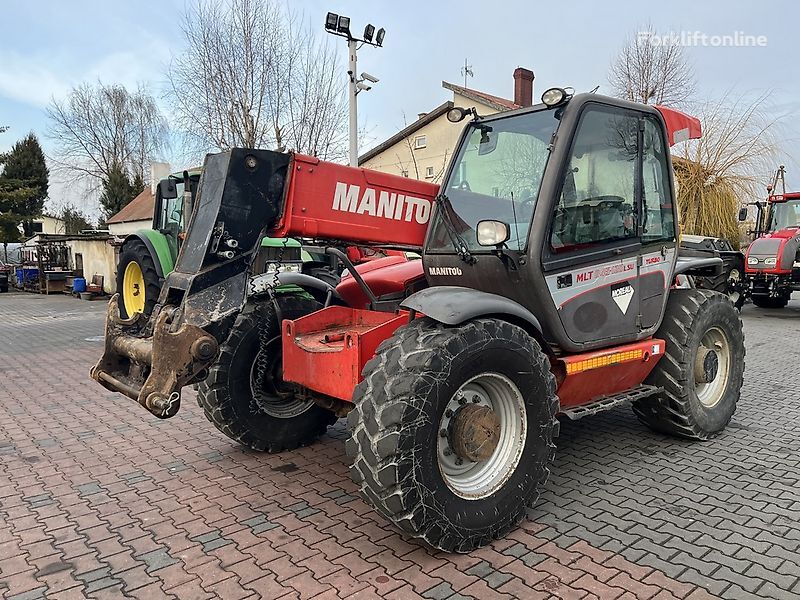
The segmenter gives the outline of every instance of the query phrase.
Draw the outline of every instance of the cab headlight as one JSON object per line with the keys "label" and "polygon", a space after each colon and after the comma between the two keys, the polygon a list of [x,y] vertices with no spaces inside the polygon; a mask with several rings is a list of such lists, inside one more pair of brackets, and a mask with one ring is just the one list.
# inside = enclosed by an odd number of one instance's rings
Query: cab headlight
{"label": "cab headlight", "polygon": [[759,259],[755,257],[749,257],[748,260],[748,265],[752,265],[750,266],[756,265],[759,263]]}
{"label": "cab headlight", "polygon": [[777,258],[775,257],[765,258],[765,265],[770,266],[776,266],[777,262]]}

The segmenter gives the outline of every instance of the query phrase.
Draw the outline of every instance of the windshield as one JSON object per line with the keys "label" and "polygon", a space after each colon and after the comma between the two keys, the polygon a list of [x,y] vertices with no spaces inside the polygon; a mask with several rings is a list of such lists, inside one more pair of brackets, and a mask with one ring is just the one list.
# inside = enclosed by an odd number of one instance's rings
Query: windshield
{"label": "windshield", "polygon": [[159,225],[158,229],[168,231],[171,235],[176,235],[183,230],[183,220],[184,182],[176,182],[177,198],[163,198],[161,205],[161,213],[159,216]]}
{"label": "windshield", "polygon": [[800,199],[777,203],[772,203],[768,228],[768,231],[775,231],[795,227],[800,227]]}
{"label": "windshield", "polygon": [[[511,236],[506,245],[513,250],[524,250],[531,218],[538,195],[542,176],[549,154],[549,143],[558,124],[555,108],[490,121],[471,123],[449,176],[441,188],[441,193],[446,194],[452,207],[452,224],[470,251],[489,250],[477,244],[476,229],[478,222],[485,220],[499,220],[509,224]],[[427,250],[451,252],[455,249],[440,210],[436,214]]]}

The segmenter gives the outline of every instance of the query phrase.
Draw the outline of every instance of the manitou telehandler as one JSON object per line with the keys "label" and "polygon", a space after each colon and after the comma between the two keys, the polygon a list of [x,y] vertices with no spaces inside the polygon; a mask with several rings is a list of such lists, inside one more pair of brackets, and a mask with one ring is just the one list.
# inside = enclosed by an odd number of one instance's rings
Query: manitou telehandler
{"label": "manitou telehandler", "polygon": [[[677,253],[676,208],[669,147],[674,140],[700,135],[696,120],[677,112],[590,94],[571,95],[556,87],[544,93],[541,104],[486,117],[457,107],[447,117],[455,123],[470,116],[440,188],[407,178],[329,163],[298,154],[238,149],[207,156],[193,218],[173,272],[167,278],[151,317],[120,318],[117,296],[109,303],[104,355],[91,372],[97,382],[133,398],[159,418],[176,414],[183,385],[198,383],[198,400],[209,419],[226,435],[254,449],[277,451],[309,443],[339,417],[347,414],[352,475],[366,501],[405,532],[443,550],[469,551],[503,535],[520,522],[546,483],[561,415],[575,419],[631,401],[637,417],[656,431],[702,440],[721,432],[733,415],[742,385],[745,352],[740,317],[726,295],[679,285],[690,274],[710,275],[722,265],[719,257],[682,259]],[[321,243],[422,249],[421,261],[393,255],[355,268],[341,251],[332,248],[349,270],[336,287],[302,273],[250,274],[263,235],[311,240]],[[220,246],[234,249],[233,258],[218,255]]]}

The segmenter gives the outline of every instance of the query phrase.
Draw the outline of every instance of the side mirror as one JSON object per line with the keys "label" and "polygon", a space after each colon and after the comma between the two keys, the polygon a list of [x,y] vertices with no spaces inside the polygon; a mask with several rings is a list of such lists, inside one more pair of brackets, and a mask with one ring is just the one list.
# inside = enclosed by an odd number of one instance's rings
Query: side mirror
{"label": "side mirror", "polygon": [[158,191],[162,199],[173,199],[177,198],[177,189],[176,182],[171,178],[167,178],[161,180],[158,185]]}
{"label": "side mirror", "polygon": [[508,224],[502,221],[490,220],[483,220],[478,222],[477,227],[477,241],[480,246],[499,246],[508,240],[510,236],[510,228]]}
{"label": "side mirror", "polygon": [[746,207],[742,207],[739,212],[738,217],[738,221],[742,222],[746,221],[748,216],[748,210]]}
{"label": "side mirror", "polygon": [[478,149],[478,155],[484,155],[492,153],[496,149],[498,141],[498,135],[491,135],[492,131],[492,128],[484,125],[480,127],[481,131],[481,136]]}

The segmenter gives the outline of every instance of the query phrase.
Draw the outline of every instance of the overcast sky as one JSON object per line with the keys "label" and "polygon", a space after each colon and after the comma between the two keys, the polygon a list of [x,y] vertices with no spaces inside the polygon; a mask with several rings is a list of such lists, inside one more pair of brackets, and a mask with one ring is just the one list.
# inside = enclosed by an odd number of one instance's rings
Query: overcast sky
{"label": "overcast sky", "polygon": [[[466,58],[474,73],[467,85],[504,97],[513,97],[512,71],[519,65],[535,71],[535,97],[550,86],[572,86],[580,92],[600,85],[600,92],[610,92],[607,81],[608,66],[625,39],[649,20],[659,32],[699,32],[708,36],[741,34],[766,37],[766,47],[693,46],[687,50],[697,78],[697,100],[719,97],[733,89],[735,94],[771,92],[770,110],[783,118],[779,134],[790,185],[800,188],[800,155],[795,154],[800,136],[800,66],[796,29],[800,10],[795,2],[707,2],[676,0],[668,3],[568,1],[547,3],[516,0],[497,2],[444,1],[371,2],[340,0],[309,0],[292,2],[321,31],[327,10],[352,17],[352,31],[362,31],[367,21],[387,30],[383,49],[364,47],[359,53],[359,69],[380,77],[380,83],[359,98],[359,121],[369,132],[373,146],[403,127],[404,113],[410,120],[453,96],[441,87],[441,80],[463,83],[460,69]],[[145,81],[159,99],[163,92],[165,71],[172,56],[181,53],[180,17],[185,5],[184,0],[138,0],[132,3],[101,0],[3,0],[0,10],[3,25],[0,40],[0,124],[12,127],[0,137],[0,152],[31,130],[40,136],[47,153],[55,142],[46,138],[47,122],[43,111],[51,97],[62,98],[73,85],[95,80],[132,86]],[[89,209],[94,199],[82,199],[76,190],[66,190],[56,182],[50,196],[67,197]],[[337,37],[335,42],[345,64],[346,43]],[[170,107],[160,99],[168,117]]]}

